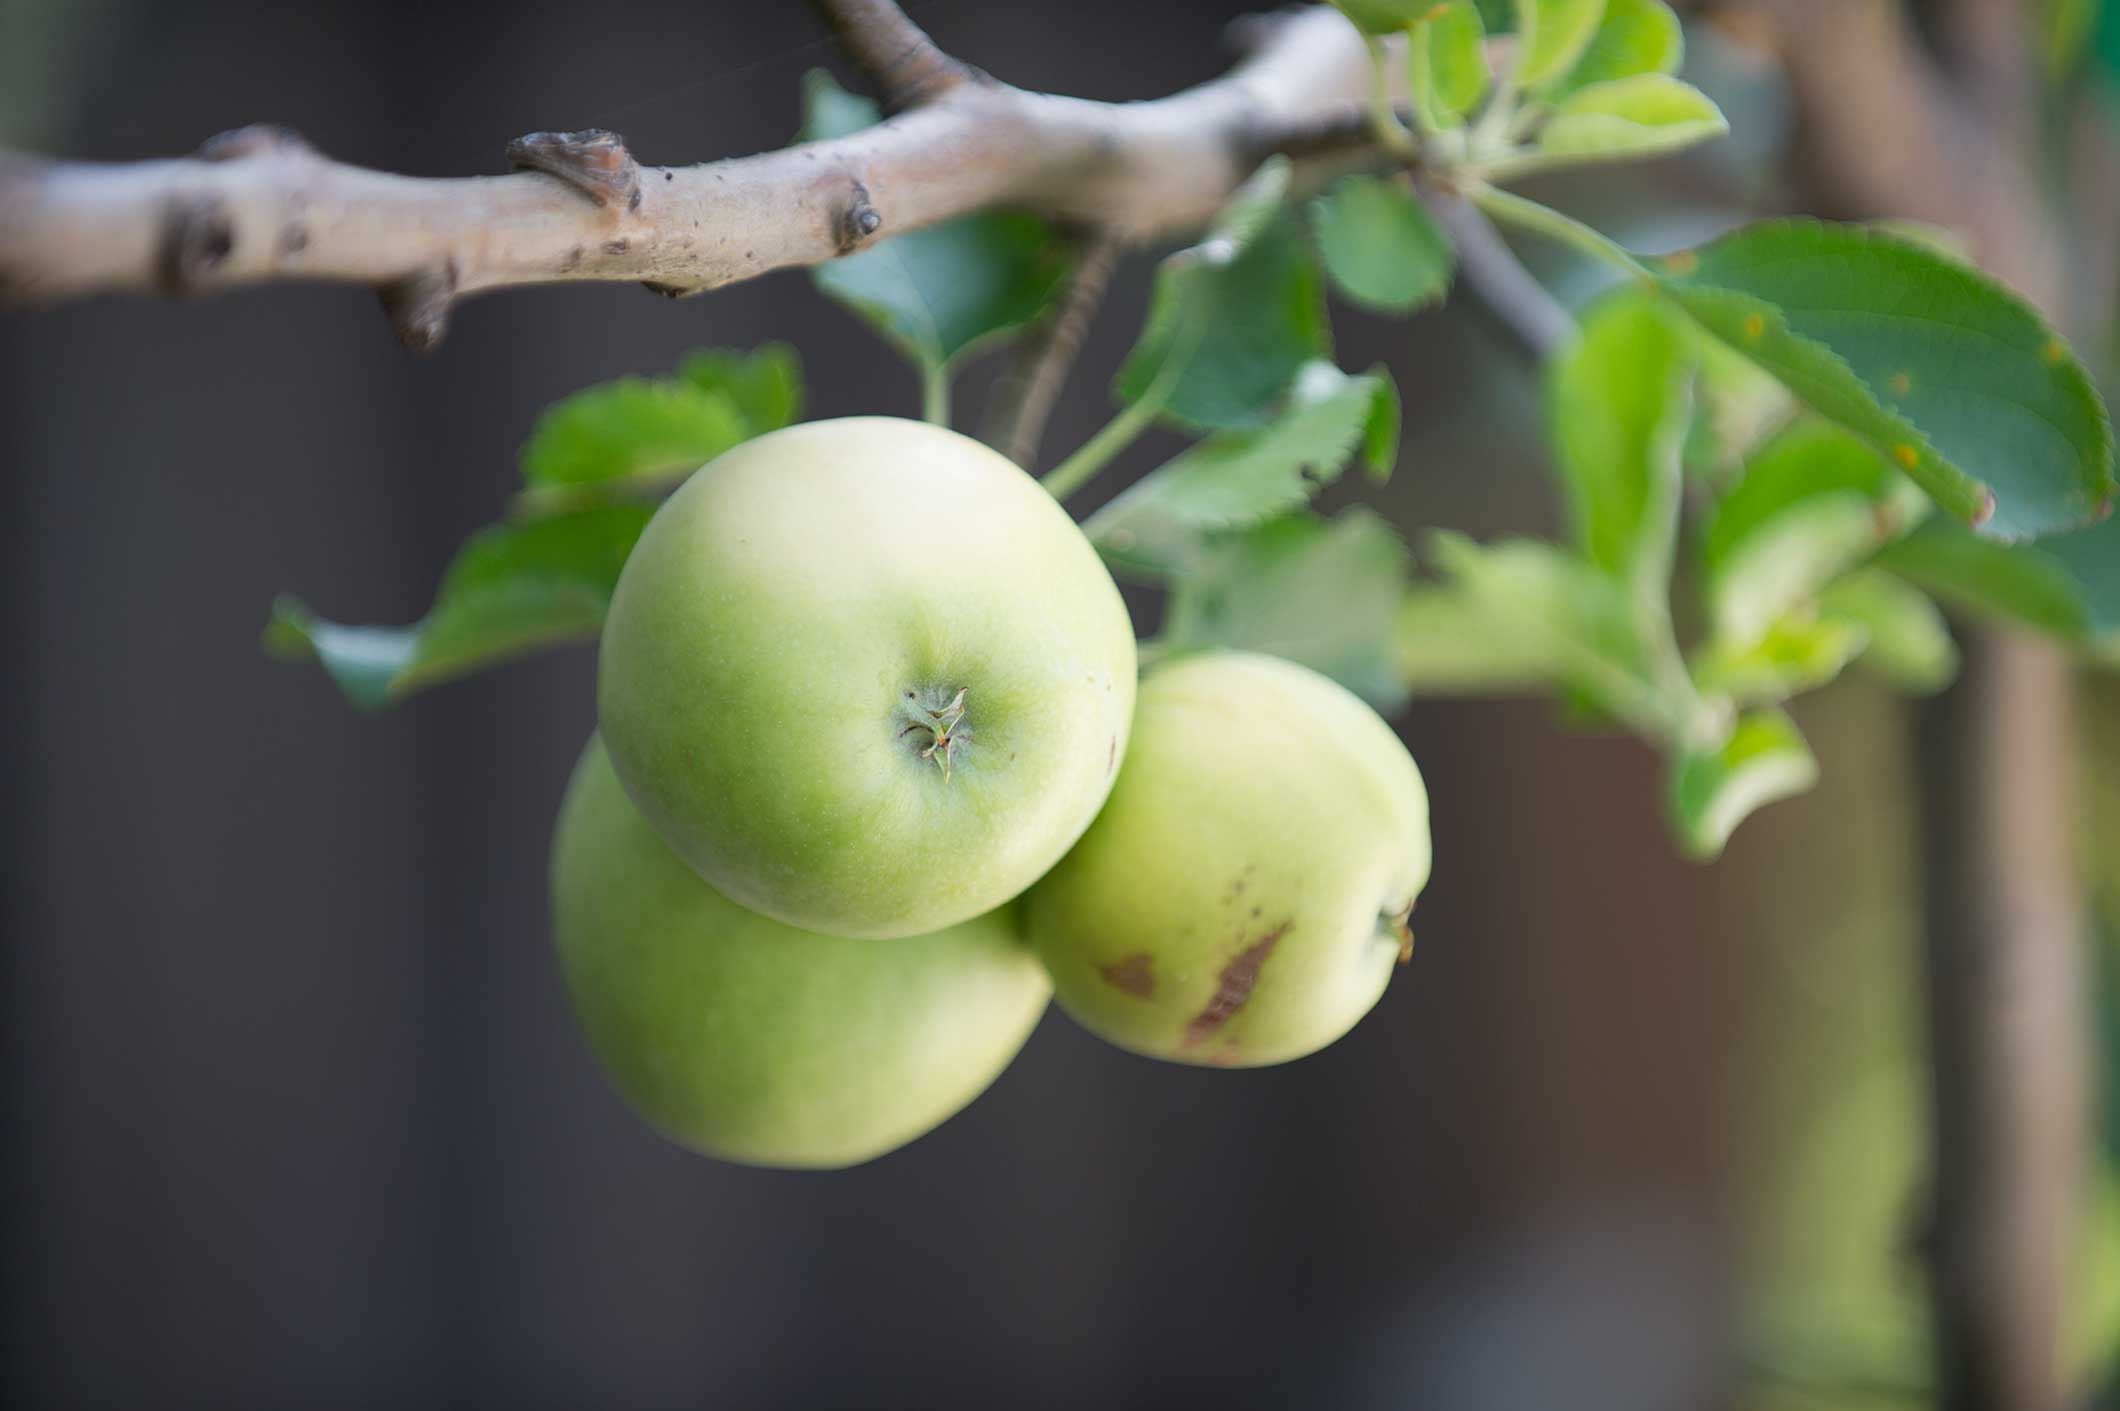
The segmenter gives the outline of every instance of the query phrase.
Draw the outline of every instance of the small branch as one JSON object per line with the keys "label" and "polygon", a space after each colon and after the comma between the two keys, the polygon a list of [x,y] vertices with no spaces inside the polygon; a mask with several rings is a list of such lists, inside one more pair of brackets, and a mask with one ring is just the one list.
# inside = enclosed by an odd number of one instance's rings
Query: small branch
{"label": "small branch", "polygon": [[1423,189],[1422,196],[1452,237],[1458,253],[1459,278],[1485,311],[1537,362],[1545,362],[1576,334],[1576,323],[1571,313],[1528,271],[1486,216],[1462,196]]}
{"label": "small branch", "polygon": [[995,400],[987,419],[986,439],[1011,459],[1029,469],[1034,463],[1045,426],[1077,356],[1122,251],[1118,241],[1095,236],[1083,244],[1066,289],[1050,317],[1038,329],[1021,340],[1012,370],[996,389]]}
{"label": "small branch", "polygon": [[[614,133],[539,135],[511,148],[513,160],[537,168],[512,175],[442,179],[402,177],[335,163],[297,140],[218,139],[193,159],[112,165],[53,162],[0,152],[0,303],[48,303],[109,291],[194,295],[289,279],[352,282],[382,291],[408,341],[431,346],[455,301],[486,290],[570,281],[634,281],[674,296],[711,289],[785,268],[813,265],[890,236],[1000,205],[1023,208],[1130,243],[1176,236],[1201,227],[1266,153],[1305,142],[1361,106],[1369,75],[1363,38],[1337,13],[1315,6],[1261,27],[1259,48],[1227,76],[1165,99],[1116,105],[1027,92],[991,81],[957,84],[921,107],[841,139],[689,167],[642,166]],[[1360,155],[1340,146],[1302,161],[1306,181],[1343,169]],[[833,11],[874,19],[880,9],[847,0]]]}
{"label": "small branch", "polygon": [[934,101],[952,89],[977,77],[977,71],[944,53],[892,0],[811,0],[843,51],[877,86],[887,106],[895,112]]}

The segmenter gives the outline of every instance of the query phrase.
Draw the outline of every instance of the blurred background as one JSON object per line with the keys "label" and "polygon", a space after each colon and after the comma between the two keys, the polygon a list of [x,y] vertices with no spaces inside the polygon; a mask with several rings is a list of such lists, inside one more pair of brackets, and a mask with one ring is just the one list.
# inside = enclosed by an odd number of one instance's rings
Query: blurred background
{"label": "blurred background", "polygon": [[[1824,783],[1752,820],[1714,867],[1681,863],[1661,821],[1659,764],[1635,742],[1579,734],[1534,702],[1420,702],[1399,721],[1434,796],[1437,861],[1413,962],[1349,1039],[1297,1065],[1243,1074],[1162,1066],[1102,1046],[1053,1012],[992,1091],[934,1135],[872,1165],[832,1175],[750,1172],[669,1146],[623,1110],[573,1031],[548,945],[544,858],[559,792],[594,717],[590,650],[526,662],[359,717],[319,672],[268,663],[256,635],[280,589],[346,621],[416,618],[453,546],[503,505],[534,413],[584,383],[669,368],[690,347],[793,340],[806,361],[813,415],[918,411],[913,374],[792,272],[674,305],[628,286],[543,290],[472,300],[432,358],[401,352],[367,292],[295,286],[183,305],[122,299],[0,317],[4,996],[5,1328],[0,1397],[10,1407],[835,1407],[1862,1408],[1930,1405],[1920,1243],[1928,1103],[1921,1012],[1923,708],[1851,679],[1799,705]],[[0,142],[88,160],[176,155],[223,128],[280,121],[340,160],[424,175],[499,171],[506,141],[530,129],[616,128],[645,162],[685,162],[781,145],[797,127],[800,74],[839,61],[802,5],[0,0]],[[1399,474],[1375,500],[1402,529],[1551,530],[1535,367],[1478,309],[1457,302],[1410,325],[1338,316],[1342,365],[1388,362],[1407,397]],[[908,8],[951,51],[1015,83],[1113,100],[1158,95],[1223,70],[1232,2],[915,0]],[[1738,136],[1710,153],[1547,194],[1650,249],[1807,199],[1787,160],[1801,134],[1783,81],[1737,34],[1696,27],[1688,73],[1725,104]],[[2086,677],[2079,836],[2109,924],[2088,968],[2109,1000],[2120,965],[2120,689]],[[2120,1345],[2120,1219],[2101,1157],[2087,1188],[2068,1357],[2089,1395]],[[1137,331],[1151,260],[1125,265],[1046,442],[1062,452],[1102,424],[1108,375]],[[976,425],[984,368],[972,370],[959,424]],[[1570,298],[1576,272],[1540,266]]]}

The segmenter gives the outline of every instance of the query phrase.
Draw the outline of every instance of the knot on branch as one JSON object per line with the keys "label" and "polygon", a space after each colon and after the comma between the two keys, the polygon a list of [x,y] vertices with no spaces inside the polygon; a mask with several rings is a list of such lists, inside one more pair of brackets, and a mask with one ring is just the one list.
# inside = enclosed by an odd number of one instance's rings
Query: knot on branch
{"label": "knot on branch", "polygon": [[852,183],[849,201],[840,218],[837,233],[837,250],[843,255],[851,252],[875,235],[883,226],[883,217],[873,206],[865,184],[857,180]]}
{"label": "knot on branch", "polygon": [[637,210],[641,200],[638,165],[620,135],[600,128],[572,132],[535,132],[513,140],[506,151],[513,168],[540,171],[559,178],[600,206]]}
{"label": "knot on branch", "polygon": [[276,124],[258,123],[221,133],[207,139],[198,149],[197,155],[202,161],[217,162],[270,156],[297,157],[316,155],[316,149],[292,129]]}
{"label": "knot on branch", "polygon": [[457,290],[458,272],[453,258],[440,265],[421,270],[382,287],[378,296],[401,344],[417,354],[432,351],[443,339]]}
{"label": "knot on branch", "polygon": [[167,296],[181,296],[195,291],[202,280],[225,261],[235,246],[235,225],[222,200],[212,196],[181,196],[172,199],[163,209],[155,247],[155,284]]}

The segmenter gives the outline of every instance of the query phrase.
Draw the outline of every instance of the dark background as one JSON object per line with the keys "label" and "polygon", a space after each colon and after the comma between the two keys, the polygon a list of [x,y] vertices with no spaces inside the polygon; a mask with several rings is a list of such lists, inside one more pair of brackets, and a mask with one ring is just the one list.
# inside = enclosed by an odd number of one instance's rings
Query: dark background
{"label": "dark background", "polygon": [[[1422,703],[1401,719],[1434,796],[1438,871],[1415,919],[1421,948],[1371,1018],[1325,1054],[1281,1069],[1233,1074],[1157,1065],[1101,1046],[1054,1012],[991,1092],[936,1134],[872,1165],[838,1174],[757,1173],[670,1147],[621,1109],[573,1032],[548,949],[543,863],[554,805],[593,716],[591,651],[529,661],[362,718],[315,671],[268,663],[255,644],[272,593],[293,589],[332,618],[400,622],[419,615],[455,543],[500,511],[535,411],[583,383],[669,367],[688,347],[792,339],[806,357],[814,414],[916,410],[913,376],[796,272],[674,305],[626,285],[512,293],[471,301],[434,357],[402,353],[365,291],[288,287],[181,305],[126,299],[0,317],[0,475],[7,607],[0,710],[5,765],[6,1403],[13,1407],[1459,1407],[1639,1411],[1724,1404],[1733,1394],[1739,1053],[1769,1018],[1744,1002],[1748,937],[1776,907],[1831,911],[1791,879],[1905,770],[1899,709],[1858,686],[1805,716],[1827,762],[1828,792],[1762,817],[1717,870],[1678,863],[1659,821],[1657,765],[1634,743],[1568,735],[1542,705]],[[256,119],[288,123],[336,158],[424,175],[499,170],[506,140],[534,128],[616,127],[645,162],[690,161],[780,145],[796,127],[799,74],[833,57],[801,4],[23,3],[0,7],[12,141],[80,159],[164,156]],[[1388,360],[1408,398],[1408,446],[1383,506],[1404,527],[1537,528],[1551,521],[1530,371],[1494,329],[1456,308],[1410,326],[1340,318],[1342,363]],[[931,1],[910,8],[950,49],[1014,82],[1111,99],[1158,95],[1223,69],[1229,3]],[[1047,444],[1064,451],[1101,422],[1107,376],[1138,325],[1149,261],[1128,263]],[[1891,911],[1854,937],[1900,935]]]}

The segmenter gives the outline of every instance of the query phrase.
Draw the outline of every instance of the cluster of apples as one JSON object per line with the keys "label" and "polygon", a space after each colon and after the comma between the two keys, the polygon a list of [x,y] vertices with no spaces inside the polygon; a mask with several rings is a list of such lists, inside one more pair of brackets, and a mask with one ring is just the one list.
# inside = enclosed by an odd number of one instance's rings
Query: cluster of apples
{"label": "cluster of apples", "polygon": [[1409,943],[1408,916],[1430,868],[1426,793],[1413,760],[1384,721],[1341,686],[1287,661],[1239,653],[1184,656],[1138,678],[1133,628],[1113,580],[1076,524],[1030,476],[980,443],[934,426],[884,417],[796,425],[738,446],[691,477],[655,515],[623,570],[605,625],[597,677],[599,722],[562,803],[552,859],[555,932],[567,985],[584,1033],[621,1092],[652,1125],[693,1150],[754,1165],[833,1168],[873,1158],[928,1131],[978,1096],[1016,1055],[1052,996],[1080,1023],[1127,1050],[1181,1062],[1237,1067],[1282,1062],[1330,1044],[1373,1006]]}

